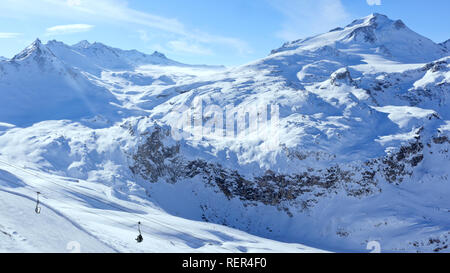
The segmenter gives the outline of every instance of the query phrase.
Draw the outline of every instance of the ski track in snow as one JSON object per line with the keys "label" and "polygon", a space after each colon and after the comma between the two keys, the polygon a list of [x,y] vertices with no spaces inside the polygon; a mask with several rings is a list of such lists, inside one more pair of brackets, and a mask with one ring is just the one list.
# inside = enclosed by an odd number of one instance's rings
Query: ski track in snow
{"label": "ski track in snow", "polygon": [[[0,219],[11,219],[17,221],[13,226],[17,227],[18,223],[26,223],[17,231],[2,225],[1,230],[4,235],[9,237],[13,242],[6,240],[0,245],[0,251],[11,252],[68,252],[67,245],[71,242],[80,243],[81,251],[96,252],[181,252],[186,251],[213,252],[266,252],[279,251],[302,252],[318,252],[315,249],[296,244],[284,244],[260,238],[217,225],[190,221],[186,223],[178,223],[179,220],[159,210],[150,212],[144,206],[137,209],[135,203],[115,204],[113,199],[104,204],[101,196],[88,196],[98,201],[98,205],[89,209],[76,210],[80,206],[73,197],[86,195],[77,189],[73,189],[69,186],[64,186],[65,192],[61,193],[51,187],[51,183],[45,183],[45,180],[55,180],[50,176],[38,182],[32,182],[31,188],[23,180],[18,180],[22,185],[0,177],[0,181],[5,182],[15,186],[14,190],[0,189],[3,210],[0,214]],[[35,198],[28,196],[34,194],[39,185],[43,193],[41,201],[42,211],[40,215],[34,213]],[[137,245],[132,236],[137,235],[135,220],[141,220],[143,225],[144,244]],[[18,174],[17,167],[1,168],[3,172],[11,175],[11,170],[16,169],[15,173]],[[122,210],[113,214],[107,207],[112,205],[115,210],[118,206]],[[133,215],[129,217],[130,211],[139,211]],[[152,219],[152,214],[157,214],[157,219]],[[129,219],[130,223],[125,223],[124,219]],[[52,223],[46,226],[41,223]],[[24,218],[31,222],[23,222]],[[61,208],[55,209],[56,205]],[[24,174],[31,172],[27,170]]]}

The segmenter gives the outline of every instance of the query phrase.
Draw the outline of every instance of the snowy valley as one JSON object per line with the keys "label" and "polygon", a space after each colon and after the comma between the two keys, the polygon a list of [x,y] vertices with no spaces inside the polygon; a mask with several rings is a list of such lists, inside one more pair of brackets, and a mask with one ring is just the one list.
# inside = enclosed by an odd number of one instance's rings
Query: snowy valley
{"label": "snowy valley", "polygon": [[[382,14],[373,14],[323,34],[286,43],[262,59],[235,68],[177,63],[158,51],[150,55],[83,41],[72,46],[56,41],[43,44],[39,39],[13,58],[0,61],[0,252],[64,252],[78,249],[85,252],[369,252],[367,245],[376,241],[384,252],[449,252],[450,236],[450,168],[450,41],[438,44],[412,31],[400,20],[392,20]],[[136,243],[138,221],[142,222],[143,244]],[[35,214],[36,192],[40,192],[41,214]],[[178,136],[174,135],[182,121],[188,124]],[[249,130],[256,119],[257,133]],[[213,125],[215,130],[206,132],[206,125]],[[266,123],[259,122],[261,114],[267,118]],[[223,133],[231,126],[231,136]]]}

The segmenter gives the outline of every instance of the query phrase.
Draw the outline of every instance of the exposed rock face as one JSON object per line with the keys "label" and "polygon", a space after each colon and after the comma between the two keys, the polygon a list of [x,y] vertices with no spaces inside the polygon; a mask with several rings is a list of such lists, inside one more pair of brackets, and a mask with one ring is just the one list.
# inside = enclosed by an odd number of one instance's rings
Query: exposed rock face
{"label": "exposed rock face", "polygon": [[[419,137],[408,145],[402,147],[395,153],[384,157],[353,164],[338,164],[325,169],[314,169],[312,165],[306,172],[291,174],[284,174],[268,170],[262,175],[249,178],[240,174],[238,170],[228,169],[217,163],[208,162],[202,159],[188,160],[183,155],[180,143],[167,145],[163,144],[170,136],[170,131],[156,126],[154,131],[143,136],[144,140],[133,157],[134,163],[130,168],[135,175],[139,175],[147,181],[156,183],[162,179],[169,183],[176,183],[196,177],[201,177],[207,187],[214,187],[220,190],[228,199],[237,198],[248,204],[254,204],[261,203],[266,205],[275,206],[285,211],[290,215],[293,208],[308,209],[320,201],[320,197],[344,191],[346,195],[360,198],[381,192],[379,184],[385,182],[397,185],[401,184],[405,178],[413,176],[414,168],[419,166],[424,158],[423,150],[424,144]],[[448,138],[443,136],[434,138],[428,145],[437,145],[448,142]]]}
{"label": "exposed rock face", "polygon": [[353,84],[353,80],[349,71],[348,68],[344,68],[334,72],[331,76],[331,84],[334,85],[339,85],[339,82],[343,82],[349,85],[351,85]]}
{"label": "exposed rock face", "polygon": [[[381,73],[375,78],[371,78],[374,76],[365,76],[353,81],[356,87],[364,89],[368,91],[377,104],[387,104],[394,99],[399,99],[402,103],[406,103],[411,106],[422,106],[431,104],[441,107],[447,105],[450,98],[449,93],[450,84],[445,75],[450,71],[449,56],[429,63],[419,68],[409,70],[399,73]],[[426,80],[417,80],[419,74],[424,79],[431,78],[441,79],[439,83],[431,82],[428,83]]]}
{"label": "exposed rock face", "polygon": [[377,27],[376,23],[371,24],[373,25],[358,28],[353,31],[348,35],[348,39],[353,39],[356,41],[360,41],[373,44],[377,41],[376,35],[375,34],[373,29]]}
{"label": "exposed rock face", "polygon": [[166,138],[169,133],[168,131],[164,132],[161,127],[156,127],[156,129],[148,136],[144,145],[139,146],[137,152],[133,157],[137,164],[131,167],[133,173],[138,174],[151,181],[156,181],[161,177],[167,177],[169,182],[175,183],[182,174],[180,167],[181,163],[181,158],[179,155],[180,149],[179,145],[168,147],[164,146],[162,139]]}
{"label": "exposed rock face", "polygon": [[397,29],[407,28],[406,27],[406,26],[403,22],[402,20],[399,20],[395,21],[394,25],[396,28]]}

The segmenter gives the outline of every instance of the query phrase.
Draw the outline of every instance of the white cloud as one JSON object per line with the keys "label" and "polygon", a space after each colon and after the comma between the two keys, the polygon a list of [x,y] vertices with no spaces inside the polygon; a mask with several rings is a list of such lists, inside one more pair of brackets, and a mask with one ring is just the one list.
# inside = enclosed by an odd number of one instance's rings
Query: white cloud
{"label": "white cloud", "polygon": [[275,34],[279,37],[288,41],[304,38],[324,32],[336,27],[348,24],[351,19],[341,0],[267,0],[284,15],[284,20],[281,25],[281,29]]}
{"label": "white cloud", "polygon": [[128,2],[124,0],[38,0],[31,1],[26,0],[2,0],[2,12],[13,14],[20,14],[24,16],[31,15],[42,16],[67,20],[67,19],[88,22],[95,22],[95,24],[116,24],[122,26],[125,24],[131,24],[140,29],[146,29],[150,28],[171,35],[173,40],[182,39],[192,40],[197,44],[202,44],[215,45],[230,48],[240,53],[245,54],[251,52],[250,48],[246,42],[236,38],[206,33],[199,30],[187,28],[183,23],[174,18],[169,18],[137,10],[129,7]]}
{"label": "white cloud", "polygon": [[59,35],[77,33],[90,31],[94,26],[86,24],[72,24],[68,25],[60,25],[51,27],[46,29],[46,35],[50,36],[53,35]]}
{"label": "white cloud", "polygon": [[366,0],[368,5],[372,6],[375,5],[379,5],[383,4],[381,2],[381,0]]}
{"label": "white cloud", "polygon": [[20,33],[12,33],[4,32],[0,32],[0,39],[8,39],[15,38],[21,35]]}
{"label": "white cloud", "polygon": [[213,55],[213,51],[209,49],[198,44],[189,42],[184,40],[175,40],[173,41],[168,42],[168,47],[174,52],[178,52],[176,53],[182,52],[189,53],[197,55]]}

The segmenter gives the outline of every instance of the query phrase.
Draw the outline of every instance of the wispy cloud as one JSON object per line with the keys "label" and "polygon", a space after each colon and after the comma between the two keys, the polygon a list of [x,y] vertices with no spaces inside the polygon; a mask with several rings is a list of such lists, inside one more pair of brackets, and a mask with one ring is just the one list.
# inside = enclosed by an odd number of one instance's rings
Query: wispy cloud
{"label": "wispy cloud", "polygon": [[350,17],[344,6],[340,0],[267,0],[284,15],[284,20],[281,25],[281,29],[275,34],[279,37],[288,41],[306,37],[324,32],[341,25],[348,23]]}
{"label": "wispy cloud", "polygon": [[94,26],[93,25],[83,24],[71,24],[69,25],[61,25],[50,27],[46,29],[46,35],[50,36],[55,35],[59,35],[77,33],[90,31]]}
{"label": "wispy cloud", "polygon": [[9,39],[16,38],[21,35],[20,33],[16,33],[4,32],[0,32],[0,39]]}
{"label": "wispy cloud", "polygon": [[157,30],[172,36],[172,40],[182,39],[193,41],[200,46],[205,46],[212,45],[224,47],[234,50],[242,54],[250,53],[251,49],[245,41],[237,38],[207,33],[200,30],[188,28],[176,18],[170,18],[134,9],[129,6],[127,1],[123,0],[98,0],[94,1],[88,0],[36,0],[32,1],[26,0],[2,0],[2,10],[23,14],[25,13],[48,17],[74,20],[98,24],[130,24],[134,25],[139,29],[147,29]]}
{"label": "wispy cloud", "polygon": [[378,6],[382,4],[382,1],[380,0],[366,0],[368,5],[372,6],[374,5],[378,5]]}
{"label": "wispy cloud", "polygon": [[176,40],[172,41],[168,41],[168,47],[174,52],[180,52],[191,53],[197,55],[213,55],[213,51],[210,49],[198,44],[189,42],[184,40]]}

